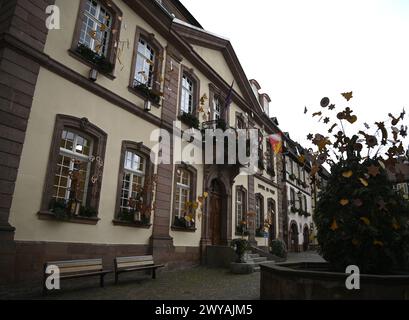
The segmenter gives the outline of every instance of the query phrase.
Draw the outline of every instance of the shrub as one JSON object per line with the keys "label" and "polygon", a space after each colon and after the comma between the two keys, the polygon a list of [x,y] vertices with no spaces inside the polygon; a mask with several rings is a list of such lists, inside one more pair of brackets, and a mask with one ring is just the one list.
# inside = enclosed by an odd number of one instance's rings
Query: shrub
{"label": "shrub", "polygon": [[[392,273],[408,269],[409,255],[409,203],[398,193],[394,191],[391,179],[400,180],[403,171],[409,169],[407,152],[403,147],[403,140],[407,135],[407,127],[398,125],[405,118],[405,111],[396,117],[389,113],[390,122],[375,122],[372,129],[368,123],[364,123],[365,128],[353,134],[348,134],[351,125],[358,121],[350,107],[336,113],[336,119],[325,118],[331,134],[340,122],[339,130],[332,138],[319,134],[309,134],[308,138],[317,146],[317,151],[308,157],[312,165],[313,180],[321,165],[326,162],[331,168],[331,173],[325,187],[320,193],[314,216],[314,221],[317,227],[317,237],[321,254],[335,271],[344,272],[348,265],[357,265],[362,273],[377,274]],[[321,100],[322,112],[329,113],[336,108],[327,97]],[[349,101],[352,97],[351,92],[342,95]]]}
{"label": "shrub", "polygon": [[237,262],[240,263],[244,262],[244,255],[248,247],[248,241],[245,239],[240,239],[233,239],[231,243],[231,247],[234,249],[237,256]]}
{"label": "shrub", "polygon": [[271,241],[271,253],[281,258],[286,258],[287,256],[287,249],[285,244],[282,240],[276,239],[275,239]]}

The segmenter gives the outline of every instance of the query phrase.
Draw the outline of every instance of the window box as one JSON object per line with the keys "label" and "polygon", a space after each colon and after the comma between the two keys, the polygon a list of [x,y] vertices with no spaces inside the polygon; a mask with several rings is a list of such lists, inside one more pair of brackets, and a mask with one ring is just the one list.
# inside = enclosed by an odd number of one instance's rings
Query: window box
{"label": "window box", "polygon": [[172,226],[172,230],[177,231],[189,231],[193,232],[196,231],[195,224],[191,222],[189,222],[183,217],[178,218],[180,217],[175,216],[174,218],[174,222]]}
{"label": "window box", "polygon": [[162,93],[150,88],[144,84],[139,82],[136,79],[133,84],[133,90],[140,95],[146,99],[152,102],[153,104],[158,105],[160,104]]}
{"label": "window box", "polygon": [[93,208],[84,206],[79,203],[74,201],[58,200],[52,199],[49,210],[45,211],[40,211],[41,214],[46,215],[52,215],[56,220],[67,221],[78,219],[89,219],[92,221],[98,221],[98,212]]}
{"label": "window box", "polygon": [[266,233],[262,228],[258,228],[255,233],[255,236],[260,238],[264,238],[266,234]]}
{"label": "window box", "polygon": [[104,74],[112,74],[115,65],[108,61],[108,60],[104,55],[100,55],[95,52],[89,48],[85,45],[81,44],[79,44],[75,51],[75,52],[85,60],[90,63],[100,72]]}
{"label": "window box", "polygon": [[242,224],[238,226],[236,226],[236,235],[244,236],[248,236],[249,235],[249,231],[247,229],[246,225]]}
{"label": "window box", "polygon": [[292,206],[290,210],[292,214],[293,212],[294,214],[298,212],[299,212],[299,210],[293,206]]}
{"label": "window box", "polygon": [[81,224],[96,225],[100,219],[96,217],[85,217],[72,215],[68,214],[63,217],[61,215],[59,216],[56,215],[55,212],[47,211],[42,211],[38,212],[39,219],[44,220],[52,220],[61,222],[65,222]]}
{"label": "window box", "polygon": [[180,120],[191,128],[199,129],[200,123],[197,117],[190,113],[183,112],[181,116],[179,118]]}
{"label": "window box", "polygon": [[264,160],[263,159],[259,159],[258,164],[258,166],[259,170],[263,171],[265,168]]}
{"label": "window box", "polygon": [[133,225],[139,227],[145,227],[149,228],[151,225],[150,217],[148,217],[144,214],[141,214],[141,219],[136,221],[135,217],[136,211],[130,211],[123,209],[122,209],[120,213],[118,215],[116,219],[114,219],[114,224],[121,225]]}
{"label": "window box", "polygon": [[295,174],[290,174],[289,177],[290,180],[293,181],[296,179],[296,178]]}

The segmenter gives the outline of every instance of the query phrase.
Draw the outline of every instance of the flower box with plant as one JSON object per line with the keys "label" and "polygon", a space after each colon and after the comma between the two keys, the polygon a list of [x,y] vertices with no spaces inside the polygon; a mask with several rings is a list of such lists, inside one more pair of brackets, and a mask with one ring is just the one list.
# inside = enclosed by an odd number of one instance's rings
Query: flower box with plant
{"label": "flower box with plant", "polygon": [[295,206],[291,206],[290,211],[290,212],[294,214],[298,212],[299,212],[299,208],[298,210]]}
{"label": "flower box with plant", "polygon": [[260,227],[256,229],[255,236],[260,238],[264,238],[266,234],[265,229],[264,231],[264,227]]}
{"label": "flower box with plant", "polygon": [[290,180],[293,181],[296,179],[296,178],[295,174],[290,174],[289,177]]}
{"label": "flower box with plant", "polygon": [[106,74],[110,74],[113,72],[114,66],[104,55],[101,55],[97,53],[92,50],[87,46],[83,44],[79,44],[75,50],[78,55],[79,55],[85,60],[92,64],[96,69],[102,73]]}
{"label": "flower box with plant", "polygon": [[200,125],[199,119],[191,113],[183,112],[180,117],[180,120],[184,123],[191,128],[199,129]]}
{"label": "flower box with plant", "polygon": [[[74,217],[92,218],[96,218],[98,214],[96,210],[93,208],[81,205],[80,202],[73,200],[66,200],[58,199],[60,200],[52,199],[50,206],[50,212],[54,213],[55,217],[60,220],[69,220]],[[76,209],[78,206],[78,210]]]}
{"label": "flower box with plant", "polygon": [[159,92],[136,80],[134,80],[133,87],[134,90],[150,101],[154,104],[158,105],[160,102],[163,95],[163,93]]}

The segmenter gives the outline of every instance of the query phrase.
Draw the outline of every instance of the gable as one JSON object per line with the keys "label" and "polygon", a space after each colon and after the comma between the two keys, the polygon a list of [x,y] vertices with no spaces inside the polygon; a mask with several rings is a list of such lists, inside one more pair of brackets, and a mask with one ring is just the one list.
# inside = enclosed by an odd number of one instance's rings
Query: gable
{"label": "gable", "polygon": [[219,50],[212,49],[197,45],[192,45],[196,53],[200,55],[202,59],[206,61],[228,84],[231,84],[234,80],[235,84],[233,89],[243,98],[244,98],[241,88],[239,87],[240,81],[235,78],[222,52]]}

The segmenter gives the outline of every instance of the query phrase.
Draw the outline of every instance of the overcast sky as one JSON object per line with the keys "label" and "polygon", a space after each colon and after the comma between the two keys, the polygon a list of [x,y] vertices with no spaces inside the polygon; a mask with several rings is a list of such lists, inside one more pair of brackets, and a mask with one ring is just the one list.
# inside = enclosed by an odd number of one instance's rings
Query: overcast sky
{"label": "overcast sky", "polygon": [[[268,93],[272,99],[270,115],[278,117],[281,130],[291,132],[291,138],[307,146],[306,136],[309,132],[324,131],[311,117],[304,116],[303,112],[306,105],[310,111],[320,111],[319,102],[323,96],[327,96],[340,108],[347,105],[351,107],[362,122],[372,122],[376,120],[387,120],[387,112],[400,113],[405,106],[409,113],[409,0],[233,0],[182,0],[182,2],[201,24],[207,30],[226,37],[230,40],[249,79],[254,78],[260,83],[263,92]],[[339,93],[353,91],[354,97],[348,104]]]}

